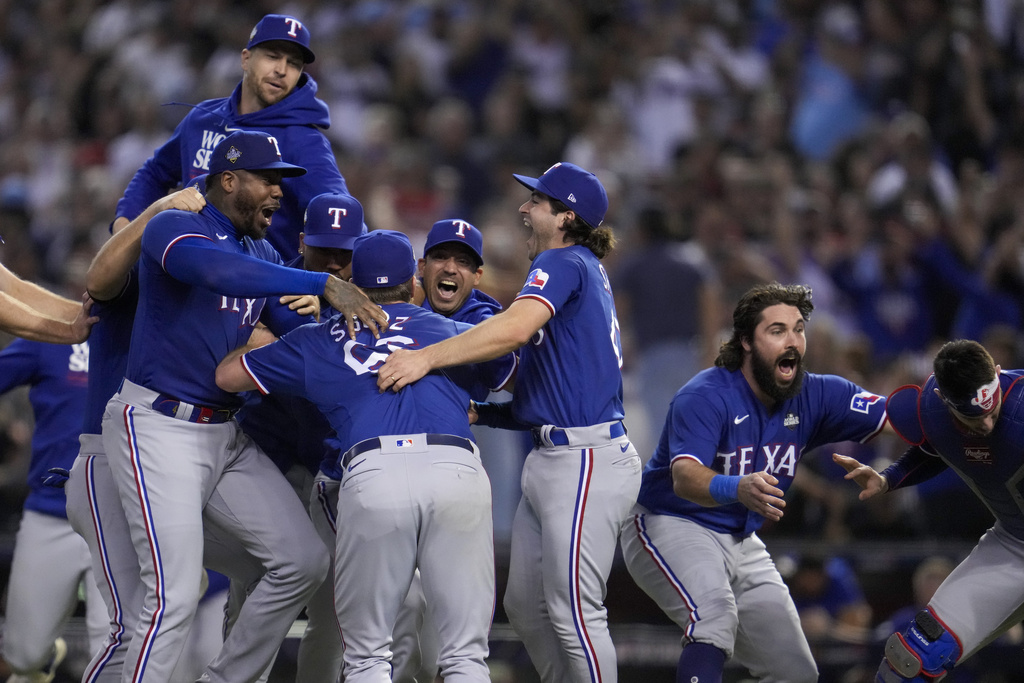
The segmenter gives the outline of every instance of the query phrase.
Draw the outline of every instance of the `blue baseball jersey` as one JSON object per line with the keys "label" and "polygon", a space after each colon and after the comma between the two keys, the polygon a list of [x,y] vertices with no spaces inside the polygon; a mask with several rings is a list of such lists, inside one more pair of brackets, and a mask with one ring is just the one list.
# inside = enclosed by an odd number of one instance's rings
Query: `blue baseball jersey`
{"label": "blue baseball jersey", "polygon": [[[220,390],[215,383],[215,368],[224,356],[247,341],[257,320],[263,322],[278,335],[313,319],[291,312],[267,291],[268,284],[246,269],[248,259],[274,264],[273,277],[294,287],[277,293],[320,293],[326,275],[288,269],[267,240],[239,239],[231,220],[209,203],[200,213],[170,210],[158,214],[149,223],[143,235],[139,265],[140,299],[134,324],[126,374],[130,381],[182,401],[217,409],[239,407],[244,399],[236,394]],[[174,267],[169,264],[176,251],[201,239],[203,249],[190,249],[188,258],[178,258]]]}
{"label": "blue baseball jersey", "polygon": [[286,258],[297,256],[298,234],[302,229],[305,208],[313,197],[325,192],[348,194],[347,186],[339,170],[330,143],[322,132],[331,126],[327,104],[316,97],[318,85],[308,74],[303,74],[294,91],[281,101],[261,110],[243,115],[238,112],[241,88],[240,82],[230,97],[207,100],[193,107],[181,121],[168,141],[154,152],[132,179],[117,206],[116,216],[133,219],[169,190],[209,171],[209,160],[216,145],[235,129],[263,131],[277,139],[283,161],[307,168],[305,176],[283,179],[281,207],[274,215],[268,237],[275,249]]}
{"label": "blue baseball jersey", "polygon": [[920,447],[920,457],[938,457],[954,470],[984,503],[1006,530],[1017,538],[1024,540],[1024,460],[1021,456],[1024,435],[1024,369],[1001,372],[1002,406],[993,430],[987,437],[970,433],[950,413],[946,405],[935,393],[936,383],[933,374],[922,387],[908,386],[897,390],[889,398],[889,419],[894,429],[907,441]]}
{"label": "blue baseball jersey", "polygon": [[624,415],[622,403],[621,352],[619,326],[607,273],[595,255],[585,247],[574,245],[545,251],[535,257],[525,284],[516,299],[534,299],[546,305],[553,316],[531,340],[520,349],[520,362],[512,404],[513,414],[520,423],[531,426],[581,427],[622,419]]}
{"label": "blue baseball jersey", "polygon": [[[339,454],[333,429],[316,406],[302,397],[280,394],[262,395],[257,392],[246,392],[245,403],[236,416],[241,430],[251,437],[283,473],[293,465],[299,463],[314,475],[319,468],[329,475],[334,474]],[[321,320],[327,320],[337,312],[322,301]],[[303,258],[299,256],[285,265],[292,268],[303,269]]]}
{"label": "blue baseball jersey", "polygon": [[758,530],[765,518],[738,503],[708,508],[679,497],[673,491],[671,465],[678,458],[690,458],[721,474],[742,476],[757,471],[766,471],[779,479],[778,488],[786,491],[792,483],[799,460],[805,450],[840,441],[866,441],[881,430],[885,421],[886,398],[864,390],[846,379],[833,375],[806,373],[800,393],[769,412],[756,396],[741,371],[712,367],[699,373],[678,391],[674,397],[655,453],[645,467],[638,502],[651,512],[687,518],[717,532],[746,536]]}
{"label": "blue baseball jersey", "polygon": [[241,360],[262,394],[279,393],[304,396],[318,406],[337,433],[341,453],[363,439],[392,434],[441,433],[473,438],[467,415],[469,400],[468,388],[480,373],[493,376],[501,366],[490,363],[455,367],[433,372],[397,392],[379,392],[376,371],[395,348],[421,348],[459,334],[471,327],[406,302],[382,306],[390,321],[388,331],[378,340],[366,329],[360,329],[356,340],[349,339],[345,320],[340,315],[322,323],[302,326],[273,343],[245,354]]}
{"label": "blue baseball jersey", "polygon": [[133,324],[138,303],[138,264],[130,270],[124,288],[117,298],[107,301],[95,303],[91,312],[100,319],[91,329],[89,340],[90,354],[89,378],[82,433],[96,435],[101,434],[102,420],[107,402],[116,393],[125,374]]}
{"label": "blue baseball jersey", "polygon": [[79,438],[85,407],[89,365],[89,346],[87,342],[73,345],[59,345],[16,339],[0,352],[0,394],[21,385],[30,385],[29,396],[35,419],[35,427],[32,439],[32,454],[28,478],[29,492],[24,508],[57,517],[66,518],[66,499],[62,489],[42,484],[49,468],[58,467],[70,470],[79,449]]}
{"label": "blue baseball jersey", "polygon": [[[463,305],[449,317],[450,319],[474,325],[500,312],[502,308],[500,303],[482,291],[474,289]],[[499,386],[494,387],[486,385],[482,379],[469,389],[471,398],[476,401],[486,401],[490,393],[501,389],[512,377],[516,369],[518,358],[518,351],[503,358],[507,367],[506,378]],[[426,310],[433,311],[429,299],[425,298],[422,305]]]}

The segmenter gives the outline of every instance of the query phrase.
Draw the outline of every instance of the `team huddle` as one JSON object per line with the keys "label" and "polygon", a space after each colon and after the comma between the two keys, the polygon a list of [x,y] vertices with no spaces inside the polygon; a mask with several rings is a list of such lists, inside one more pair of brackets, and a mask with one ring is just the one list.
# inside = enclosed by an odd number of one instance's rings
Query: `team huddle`
{"label": "team huddle", "polygon": [[[111,235],[88,271],[89,317],[72,307],[60,335],[39,333],[0,352],[4,391],[62,366],[69,331],[88,341],[88,384],[76,375],[85,404],[76,459],[33,464],[33,478],[64,487],[36,487],[24,516],[10,582],[30,585],[47,560],[30,539],[48,534],[65,578],[44,580],[61,601],[34,629],[20,629],[33,600],[9,601],[3,648],[16,682],[50,682],[65,647],[58,635],[79,576],[88,576],[91,661],[82,681],[265,681],[293,622],[306,611],[296,679],[303,682],[485,681],[496,590],[490,484],[470,424],[530,432],[533,444],[522,470],[522,497],[514,518],[505,610],[543,682],[614,683],[618,672],[604,601],[617,543],[633,579],[683,631],[677,681],[720,682],[731,658],[763,681],[814,682],[819,674],[788,589],[757,532],[767,520],[779,520],[802,453],[827,443],[869,440],[889,424],[911,447],[881,474],[849,457],[834,456],[866,499],[954,468],[991,508],[998,521],[916,618],[889,639],[876,681],[934,681],[1022,617],[1024,594],[1017,581],[977,581],[974,575],[997,563],[1024,567],[1024,519],[1017,461],[1004,461],[1022,434],[1020,371],[1002,371],[979,344],[961,340],[942,346],[929,380],[884,398],[840,377],[809,372],[803,366],[812,292],[802,285],[763,284],[742,295],[715,366],[692,377],[668,404],[659,443],[645,467],[626,433],[617,318],[610,280],[601,262],[614,247],[605,188],[594,174],[568,162],[556,163],[538,177],[514,176],[529,192],[518,212],[528,229],[529,276],[508,309],[478,289],[485,252],[480,230],[457,217],[434,223],[419,259],[404,233],[367,228],[362,205],[350,194],[322,130],[330,116],[304,66],[314,60],[308,28],[293,17],[270,14],[257,23],[241,56],[243,78],[231,96],[197,105],[132,179],[118,207]],[[230,581],[221,647],[207,661],[188,661],[187,646],[209,570]],[[487,402],[492,391],[512,390],[510,403]]]}

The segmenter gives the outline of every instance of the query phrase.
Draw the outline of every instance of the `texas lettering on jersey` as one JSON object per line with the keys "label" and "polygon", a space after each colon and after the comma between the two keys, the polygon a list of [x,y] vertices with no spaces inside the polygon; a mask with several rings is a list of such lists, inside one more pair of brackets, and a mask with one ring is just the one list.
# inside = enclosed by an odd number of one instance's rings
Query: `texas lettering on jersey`
{"label": "texas lettering on jersey", "polygon": [[798,445],[794,443],[778,444],[762,445],[759,450],[756,446],[746,446],[730,453],[717,453],[712,469],[727,475],[737,475],[742,476],[757,471],[767,472],[777,477],[792,478],[795,474],[799,450]]}
{"label": "texas lettering on jersey", "polygon": [[264,306],[265,298],[241,298],[222,296],[219,310],[224,311],[229,311],[242,314],[238,327],[254,327],[258,321]]}

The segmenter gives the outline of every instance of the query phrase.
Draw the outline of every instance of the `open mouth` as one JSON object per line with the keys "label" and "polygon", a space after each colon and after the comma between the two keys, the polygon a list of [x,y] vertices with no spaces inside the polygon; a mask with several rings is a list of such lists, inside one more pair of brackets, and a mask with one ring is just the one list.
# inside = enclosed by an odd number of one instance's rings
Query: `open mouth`
{"label": "open mouth", "polygon": [[262,209],[261,214],[263,220],[268,227],[271,223],[272,217],[276,210],[276,208],[270,207],[266,207]]}
{"label": "open mouth", "polygon": [[458,290],[458,285],[450,279],[441,279],[437,285],[437,289],[440,296],[443,300],[450,300],[455,296]]}
{"label": "open mouth", "polygon": [[799,363],[799,357],[790,354],[779,359],[777,363],[777,368],[783,380],[792,380],[795,376]]}

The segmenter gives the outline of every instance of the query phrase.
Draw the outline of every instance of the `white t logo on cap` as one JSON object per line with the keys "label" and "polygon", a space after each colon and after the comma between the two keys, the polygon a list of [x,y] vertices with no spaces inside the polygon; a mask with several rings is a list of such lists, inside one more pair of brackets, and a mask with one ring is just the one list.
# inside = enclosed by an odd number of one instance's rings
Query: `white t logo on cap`
{"label": "white t logo on cap", "polygon": [[289,24],[290,28],[287,34],[292,37],[296,37],[298,30],[302,29],[302,24],[296,19],[289,17],[285,18],[285,22]]}
{"label": "white t logo on cap", "polygon": [[460,237],[464,237],[467,230],[471,229],[471,225],[465,221],[459,220],[454,220],[453,223],[456,227],[457,225],[456,235]]}
{"label": "white t logo on cap", "polygon": [[341,228],[341,216],[347,216],[347,209],[342,207],[332,207],[328,209],[328,213],[333,216],[334,219],[332,224],[332,228]]}
{"label": "white t logo on cap", "polygon": [[279,158],[282,156],[279,147],[278,142],[275,137],[271,136],[267,136],[267,139],[275,146],[276,153]]}

